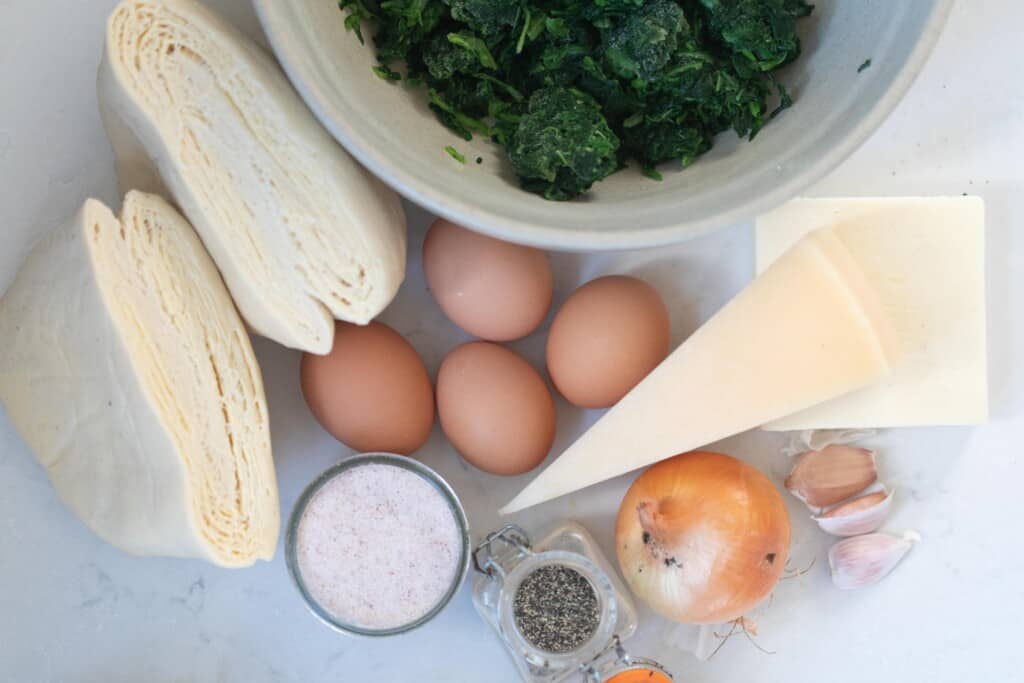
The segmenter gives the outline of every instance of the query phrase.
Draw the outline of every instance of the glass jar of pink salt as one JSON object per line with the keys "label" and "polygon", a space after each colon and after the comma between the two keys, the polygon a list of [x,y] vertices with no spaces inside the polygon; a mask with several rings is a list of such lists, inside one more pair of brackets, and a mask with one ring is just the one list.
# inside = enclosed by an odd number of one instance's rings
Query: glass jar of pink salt
{"label": "glass jar of pink salt", "polygon": [[458,591],[468,571],[470,538],[465,513],[454,491],[434,470],[405,456],[375,453],[352,456],[322,473],[300,496],[291,515],[285,539],[286,562],[294,582],[311,611],[326,624],[346,634],[370,636],[396,635],[412,630],[435,617]]}

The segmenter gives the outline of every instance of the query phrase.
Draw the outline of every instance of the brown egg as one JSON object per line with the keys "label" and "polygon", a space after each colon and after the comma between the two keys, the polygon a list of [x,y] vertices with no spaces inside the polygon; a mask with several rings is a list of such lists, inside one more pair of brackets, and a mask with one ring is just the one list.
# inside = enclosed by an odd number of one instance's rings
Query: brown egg
{"label": "brown egg", "polygon": [[657,291],[644,281],[628,276],[607,276],[592,281],[578,288],[566,301],[554,318],[547,343],[546,353],[548,370],[556,387],[565,398],[575,405],[587,408],[603,408],[615,404],[667,356],[670,342],[670,323],[667,309]]}
{"label": "brown egg", "polygon": [[437,379],[437,405],[442,428],[453,445],[468,462],[480,469],[493,474],[514,475],[529,471],[542,462],[552,446],[556,422],[554,402],[545,382],[526,360],[506,348],[488,342],[472,342],[456,348],[443,361]]}
{"label": "brown egg", "polygon": [[433,224],[426,237],[423,249],[423,263],[426,280],[435,299],[450,320],[470,334],[490,341],[510,341],[528,335],[541,324],[550,308],[553,290],[553,275],[545,253],[534,248],[513,244],[472,232],[441,218]]}
{"label": "brown egg", "polygon": [[413,347],[392,328],[376,321],[364,326],[337,322],[333,347],[325,357],[304,353],[301,364],[301,386],[307,404],[324,429],[340,441],[359,452],[388,452],[408,455],[422,446],[430,435],[434,417],[434,400],[431,382],[422,360]]}

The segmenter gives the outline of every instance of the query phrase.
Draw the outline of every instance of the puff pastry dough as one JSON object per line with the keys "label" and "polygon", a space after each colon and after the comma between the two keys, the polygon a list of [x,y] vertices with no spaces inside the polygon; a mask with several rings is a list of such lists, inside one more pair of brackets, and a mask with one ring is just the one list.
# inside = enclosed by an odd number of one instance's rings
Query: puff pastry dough
{"label": "puff pastry dough", "polygon": [[13,423],[47,471],[61,498],[98,536],[129,553],[199,558],[233,568],[273,557],[279,529],[279,507],[262,379],[246,330],[215,267],[192,228],[165,200],[133,191],[126,197],[120,219],[95,199],[87,201],[77,216],[44,239],[32,252],[0,304],[0,396]]}
{"label": "puff pastry dough", "polygon": [[369,322],[393,299],[404,276],[406,252],[406,223],[398,197],[358,165],[317,122],[269,54],[200,4],[191,0],[125,0],[116,7],[108,21],[106,49],[97,85],[101,112],[114,149],[123,190],[136,189],[169,194],[194,226],[217,265],[244,319],[256,332],[289,347],[322,354],[331,349],[335,318],[361,324]]}

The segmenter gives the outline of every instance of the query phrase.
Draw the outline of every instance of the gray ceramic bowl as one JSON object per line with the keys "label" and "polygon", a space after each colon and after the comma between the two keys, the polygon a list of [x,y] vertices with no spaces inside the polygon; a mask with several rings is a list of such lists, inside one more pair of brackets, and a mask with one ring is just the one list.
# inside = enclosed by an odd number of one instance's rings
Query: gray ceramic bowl
{"label": "gray ceramic bowl", "polygon": [[[813,16],[803,23],[804,55],[782,75],[797,103],[763,130],[754,142],[739,142],[734,134],[722,135],[714,149],[688,169],[666,171],[663,183],[648,180],[635,170],[623,171],[598,184],[586,198],[566,203],[549,202],[520,190],[499,149],[486,140],[463,141],[438,123],[424,103],[423,93],[383,82],[371,72],[374,51],[345,30],[336,0],[253,0],[265,32],[291,80],[320,120],[353,155],[401,194],[437,213],[480,231],[514,241],[561,249],[610,249],[658,245],[686,239],[718,227],[739,222],[787,200],[832,169],[867,138],[899,101],[924,63],[943,26],[953,0],[819,0]],[[445,145],[453,145],[471,161],[462,167],[444,152]],[[482,166],[471,162],[478,155],[484,158]],[[871,68],[857,69],[870,58]]]}

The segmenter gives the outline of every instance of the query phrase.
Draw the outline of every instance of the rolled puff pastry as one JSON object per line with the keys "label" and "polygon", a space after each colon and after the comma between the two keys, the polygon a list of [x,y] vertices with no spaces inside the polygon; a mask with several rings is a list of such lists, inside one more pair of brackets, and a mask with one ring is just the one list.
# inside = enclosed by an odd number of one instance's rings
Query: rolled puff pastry
{"label": "rolled puff pastry", "polygon": [[215,267],[192,228],[167,202],[155,196],[132,192],[126,197],[120,219],[101,203],[89,199],[74,220],[60,227],[34,249],[0,304],[0,397],[13,423],[47,471],[60,497],[98,536],[132,554],[198,558],[235,568],[273,557],[279,528],[279,505],[262,379],[246,330]]}
{"label": "rolled puff pastry", "polygon": [[116,7],[108,22],[106,50],[98,81],[99,106],[114,149],[122,188],[163,192],[165,188],[195,227],[217,265],[244,319],[255,332],[290,347],[324,355],[331,349],[335,318],[365,325],[393,299],[404,277],[406,252],[405,218],[398,197],[358,165],[317,122],[275,63],[261,48],[194,0],[125,0]]}

